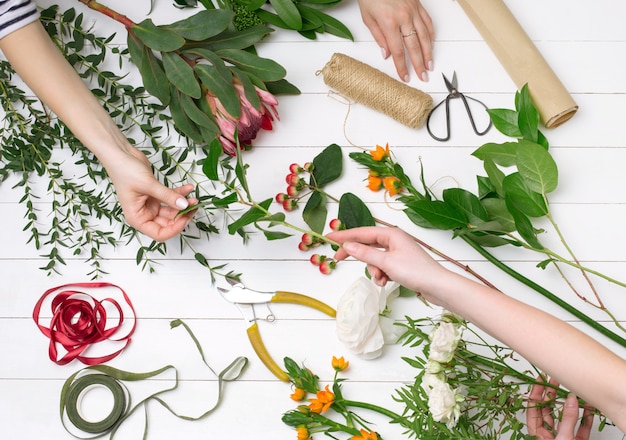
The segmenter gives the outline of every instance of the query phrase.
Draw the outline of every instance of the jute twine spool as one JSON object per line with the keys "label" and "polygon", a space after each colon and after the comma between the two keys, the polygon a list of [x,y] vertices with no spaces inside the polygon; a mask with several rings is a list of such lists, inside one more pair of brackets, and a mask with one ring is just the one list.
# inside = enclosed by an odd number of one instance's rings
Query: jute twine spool
{"label": "jute twine spool", "polygon": [[335,53],[321,71],[325,83],[329,86],[347,97],[389,116],[401,123],[411,128],[418,128],[424,124],[433,106],[433,101],[431,96],[420,90],[411,87],[370,66],[341,53]]}

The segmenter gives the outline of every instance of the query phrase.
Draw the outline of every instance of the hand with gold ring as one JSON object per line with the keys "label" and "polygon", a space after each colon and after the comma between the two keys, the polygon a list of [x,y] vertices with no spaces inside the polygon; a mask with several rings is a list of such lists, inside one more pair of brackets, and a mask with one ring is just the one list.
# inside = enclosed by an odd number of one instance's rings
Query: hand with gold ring
{"label": "hand with gold ring", "polygon": [[434,31],[432,21],[429,15],[418,0],[359,0],[359,4],[363,21],[369,29],[381,49],[384,58],[392,57],[398,74],[403,81],[408,82],[410,78],[407,62],[407,57],[421,81],[428,81],[428,71],[433,71],[433,52]]}
{"label": "hand with gold ring", "polygon": [[[589,407],[585,407],[577,431],[576,426],[579,420],[579,407],[577,397],[573,394],[569,394],[563,406],[561,419],[556,427],[553,412],[553,406],[555,399],[555,390],[560,384],[551,378],[549,382],[553,387],[537,384],[533,385],[529,397],[529,405],[526,414],[528,433],[540,440],[589,440],[593,421],[593,413]],[[545,379],[539,376],[539,382]]]}

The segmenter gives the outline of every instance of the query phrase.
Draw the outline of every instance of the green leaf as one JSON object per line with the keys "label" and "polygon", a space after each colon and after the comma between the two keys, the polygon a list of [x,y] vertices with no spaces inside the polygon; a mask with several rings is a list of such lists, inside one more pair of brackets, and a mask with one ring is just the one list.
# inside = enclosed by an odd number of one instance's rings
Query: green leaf
{"label": "green leaf", "polygon": [[199,143],[203,141],[203,137],[198,128],[192,120],[190,120],[182,108],[180,93],[172,86],[171,89],[171,100],[169,104],[170,113],[177,129],[181,131],[186,136]]}
{"label": "green leaf", "polygon": [[232,83],[232,76],[231,72],[222,59],[214,52],[210,50],[203,48],[198,48],[192,47],[192,48],[184,50],[184,53],[194,55],[210,62],[211,65],[215,68],[217,73],[228,83]]}
{"label": "green leaf", "polygon": [[262,218],[257,221],[259,221],[268,222],[270,227],[276,226],[278,224],[284,223],[285,221],[286,216],[285,216],[284,212],[278,212]]}
{"label": "green leaf", "polygon": [[239,97],[232,83],[225,80],[218,71],[214,65],[198,64],[194,68],[205,87],[213,93],[220,101],[228,113],[235,118],[239,118],[241,114],[241,110]]}
{"label": "green leaf", "polygon": [[507,167],[516,165],[518,142],[505,142],[503,143],[486,143],[473,152],[472,155],[483,161],[489,159],[500,166]]}
{"label": "green leaf", "polygon": [[302,27],[302,18],[297,8],[292,0],[269,0],[272,7],[273,7],[277,14],[285,23],[291,29],[296,30],[300,30]]}
{"label": "green leaf", "polygon": [[517,111],[509,109],[486,109],[495,128],[503,134],[510,137],[518,138],[523,137],[518,126],[518,115]]}
{"label": "green leaf", "polygon": [[212,133],[211,137],[214,137],[221,132],[215,121],[211,116],[200,109],[198,107],[192,98],[186,95],[181,95],[181,106],[186,115],[197,125],[206,129],[210,133]]}
{"label": "green leaf", "polygon": [[247,8],[252,11],[256,10],[262,7],[266,2],[266,0],[248,0],[247,4],[246,5]]}
{"label": "green leaf", "polygon": [[327,14],[320,11],[314,11],[317,16],[320,17],[324,24],[324,31],[336,36],[350,40],[354,42],[354,38],[351,32],[343,23],[331,16]]}
{"label": "green leaf", "polygon": [[491,220],[497,221],[501,227],[500,231],[505,232],[511,232],[515,230],[515,224],[513,219],[506,206],[505,200],[500,198],[486,198],[481,201]]}
{"label": "green leaf", "polygon": [[181,48],[185,43],[185,39],[175,32],[164,27],[157,27],[149,18],[140,23],[133,25],[128,32],[133,34],[143,42],[147,46],[156,51],[167,52],[173,51]]}
{"label": "green leaf", "polygon": [[267,215],[267,211],[272,201],[272,197],[258,204],[262,209],[256,206],[252,207],[247,211],[238,219],[232,223],[228,225],[229,234],[233,235],[240,229],[248,225],[253,223]]}
{"label": "green leaf", "polygon": [[402,297],[414,297],[417,295],[415,291],[412,290],[407,288],[404,286],[400,285],[399,290],[399,296]]}
{"label": "green leaf", "polygon": [[286,232],[276,231],[262,230],[265,237],[268,241],[283,239],[287,238],[292,236],[292,234],[284,233]]}
{"label": "green leaf", "polygon": [[497,166],[493,160],[489,159],[485,159],[483,165],[488,177],[491,184],[496,191],[502,197],[504,194],[502,187],[502,183],[505,177],[505,175]]}
{"label": "green leaf", "polygon": [[285,77],[286,73],[285,69],[278,63],[270,59],[260,57],[257,55],[243,50],[235,49],[223,49],[216,51],[216,54],[225,60],[231,63],[244,71],[252,73],[263,81],[276,81]]}
{"label": "green leaf", "polygon": [[239,31],[226,31],[211,38],[204,41],[201,47],[208,50],[235,49],[244,49],[254,45],[274,30],[264,26],[252,26],[254,27]]}
{"label": "green leaf", "polygon": [[517,167],[520,174],[524,179],[526,184],[531,190],[542,194],[546,194],[555,190],[558,184],[558,169],[556,163],[548,151],[541,145],[534,143],[521,141],[517,152]]}
{"label": "green leaf", "polygon": [[269,24],[275,27],[290,30],[294,30],[290,26],[285,23],[279,16],[269,11],[262,9],[260,9],[255,12],[260,19]]}
{"label": "green leaf", "polygon": [[471,240],[484,247],[496,247],[505,245],[514,244],[511,240],[495,235],[491,234],[477,234],[469,234],[467,235]]}
{"label": "green leaf", "polygon": [[467,225],[467,219],[463,213],[451,205],[443,201],[435,200],[417,200],[406,204],[407,208],[417,214],[433,228],[444,230],[450,230],[458,228],[465,228]]}
{"label": "green leaf", "polygon": [[317,233],[322,234],[325,226],[327,218],[326,197],[318,191],[314,191],[309,198],[303,210],[302,216],[304,221],[311,229],[313,231]]}
{"label": "green leaf", "polygon": [[[242,157],[242,153],[240,149],[237,149],[236,153],[236,157],[235,174],[240,185],[244,191],[246,195],[248,200],[252,200],[247,179],[246,169],[247,167],[244,163]],[[235,137],[237,138],[238,134],[235,131]]]}
{"label": "green leaf", "polygon": [[206,158],[203,163],[202,169],[205,176],[213,181],[219,181],[218,168],[219,160],[223,152],[221,143],[216,138],[209,144],[209,152]]}
{"label": "green leaf", "polygon": [[142,78],[142,81],[146,91],[161,101],[163,105],[168,106],[170,99],[170,90],[169,83],[160,62],[153,54],[151,50],[145,47],[146,46],[129,31],[127,40],[132,62],[138,67]]}
{"label": "green leaf", "polygon": [[549,143],[547,139],[544,134],[540,131],[538,131],[538,138],[537,143],[542,146],[547,150],[549,149]]}
{"label": "green leaf", "polygon": [[374,226],[376,223],[371,213],[363,201],[355,195],[351,193],[344,193],[340,199],[338,213],[338,218],[341,222],[348,229],[364,226]]}
{"label": "green leaf", "polygon": [[533,104],[530,95],[527,84],[526,83],[518,94],[519,95],[516,103],[518,112],[518,125],[523,138],[532,142],[537,142],[538,138],[538,134],[539,114]]}
{"label": "green leaf", "polygon": [[217,207],[227,207],[232,204],[237,202],[238,200],[238,196],[236,192],[234,192],[230,194],[229,195],[222,198],[214,197],[212,199],[212,203]]}
{"label": "green leaf", "polygon": [[230,69],[232,73],[242,84],[244,88],[244,93],[247,99],[254,108],[259,109],[261,108],[261,101],[259,96],[253,83],[248,75],[244,72],[232,66]]}
{"label": "green leaf", "polygon": [[517,231],[524,240],[533,248],[539,250],[544,249],[537,237],[537,234],[529,218],[520,211],[507,199],[506,201],[508,210],[514,220]]}
{"label": "green leaf", "polygon": [[487,212],[478,197],[470,192],[460,188],[450,188],[443,191],[443,200],[458,210],[464,213],[470,224],[476,225],[488,221],[489,217]]}
{"label": "green leaf", "polygon": [[317,13],[317,11],[301,4],[302,3],[297,3],[296,6],[301,15],[303,22],[303,26],[300,30],[310,30],[319,28],[323,27],[323,22],[321,18]]}
{"label": "green leaf", "polygon": [[217,35],[228,28],[233,16],[233,12],[225,9],[214,9],[201,11],[187,18],[166,26],[166,28],[175,32],[187,40],[198,41],[204,40]]}
{"label": "green leaf", "polygon": [[265,85],[268,91],[274,95],[298,95],[302,92],[294,85],[285,79],[281,79],[281,80],[269,82],[266,82]]}
{"label": "green leaf", "polygon": [[489,178],[485,176],[476,176],[477,180],[478,192],[479,198],[482,199],[489,196],[496,195],[497,193]]}
{"label": "green leaf", "polygon": [[341,148],[336,144],[331,144],[312,160],[313,168],[310,184],[319,188],[321,188],[340,177],[342,172],[343,164],[343,160]]}
{"label": "green leaf", "polygon": [[549,211],[543,195],[533,191],[527,186],[525,181],[519,173],[513,173],[504,179],[503,184],[503,189],[507,203],[507,207],[514,206],[520,211],[526,215],[532,217],[541,217],[547,214]]}
{"label": "green leaf", "polygon": [[163,52],[162,57],[165,74],[171,83],[179,90],[183,93],[197,99],[201,97],[201,89],[192,67],[179,55],[177,53],[169,52]]}

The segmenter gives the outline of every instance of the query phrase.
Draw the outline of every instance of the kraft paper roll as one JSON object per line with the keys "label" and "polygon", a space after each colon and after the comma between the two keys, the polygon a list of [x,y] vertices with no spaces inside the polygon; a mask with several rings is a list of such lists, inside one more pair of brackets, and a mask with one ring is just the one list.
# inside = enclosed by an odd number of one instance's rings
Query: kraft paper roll
{"label": "kraft paper roll", "polygon": [[433,106],[433,101],[431,96],[420,90],[411,87],[366,64],[340,53],[335,53],[321,71],[325,83],[332,88],[355,101],[388,115],[397,121],[411,128],[418,128],[424,124]]}
{"label": "kraft paper roll", "polygon": [[458,2],[498,59],[518,88],[527,83],[530,94],[534,104],[537,108],[543,124],[548,128],[555,128],[568,120],[578,111],[578,106],[564,86],[502,0],[458,0]]}

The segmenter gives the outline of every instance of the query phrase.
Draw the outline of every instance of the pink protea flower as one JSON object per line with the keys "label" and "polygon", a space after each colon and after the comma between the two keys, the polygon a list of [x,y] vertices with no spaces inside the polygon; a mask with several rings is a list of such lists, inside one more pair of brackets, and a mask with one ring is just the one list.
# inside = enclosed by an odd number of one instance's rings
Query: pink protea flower
{"label": "pink protea flower", "polygon": [[239,118],[235,118],[226,111],[219,99],[210,93],[207,93],[206,98],[214,115],[221,133],[219,137],[224,152],[232,156],[236,155],[237,145],[235,138],[235,131],[237,131],[238,137],[238,142],[241,149],[249,149],[260,130],[272,130],[274,118],[279,120],[279,116],[276,107],[279,103],[272,94],[255,86],[255,89],[261,101],[260,109],[256,109],[246,98],[243,86],[238,80],[234,80],[233,85],[238,95],[241,106],[241,114]]}

